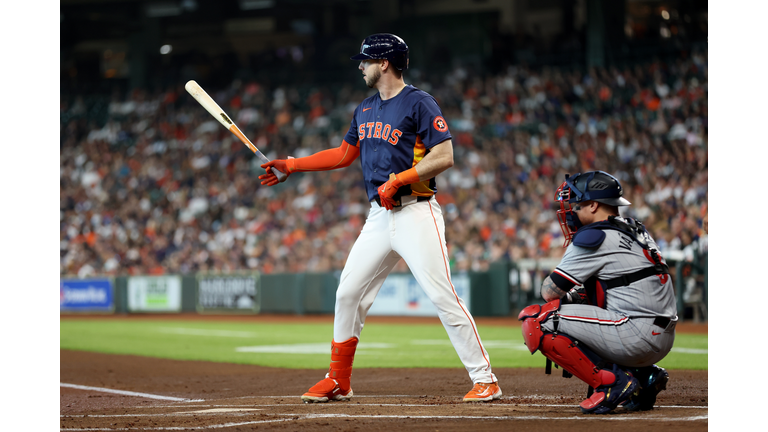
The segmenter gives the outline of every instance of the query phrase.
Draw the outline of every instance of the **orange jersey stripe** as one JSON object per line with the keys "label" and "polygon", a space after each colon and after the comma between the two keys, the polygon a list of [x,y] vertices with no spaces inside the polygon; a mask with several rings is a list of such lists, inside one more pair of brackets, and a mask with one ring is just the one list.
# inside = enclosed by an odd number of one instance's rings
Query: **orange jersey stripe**
{"label": "orange jersey stripe", "polygon": [[[427,197],[434,195],[434,191],[429,188],[430,179],[412,184],[411,185],[412,196]],[[416,166],[426,155],[427,151],[421,137],[417,135],[414,147],[414,153],[412,166]]]}
{"label": "orange jersey stripe", "polygon": [[421,138],[417,134],[416,141],[414,147],[414,154],[413,159],[412,166],[414,166],[424,158],[426,154],[426,149],[423,142]]}

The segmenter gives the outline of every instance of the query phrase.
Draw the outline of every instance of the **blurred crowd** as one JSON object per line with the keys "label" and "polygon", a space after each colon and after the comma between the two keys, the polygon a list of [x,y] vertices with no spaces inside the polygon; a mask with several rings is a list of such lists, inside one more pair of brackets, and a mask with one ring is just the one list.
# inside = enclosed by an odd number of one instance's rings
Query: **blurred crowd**
{"label": "blurred crowd", "polygon": [[[622,214],[642,220],[667,256],[689,256],[706,250],[706,234],[702,224],[707,212],[708,180],[707,54],[699,52],[672,62],[655,62],[624,67],[580,69],[512,67],[497,76],[479,76],[459,66],[440,82],[406,74],[406,82],[431,93],[439,103],[453,135],[455,166],[437,177],[438,196],[445,218],[452,271],[484,270],[494,261],[563,256],[562,237],[555,215],[554,193],[566,174],[601,169],[619,177],[633,206],[622,208]],[[105,124],[93,120],[94,103],[74,95],[61,95],[60,247],[62,275],[188,274],[202,271],[321,272],[341,269],[369,210],[359,162],[339,171],[295,174],[277,187],[261,186],[257,178],[262,171],[259,160],[179,86],[155,93],[137,90],[125,95],[117,93],[100,106]],[[348,128],[354,108],[371,93],[362,80],[331,86],[305,85],[271,88],[257,82],[234,81],[227,89],[206,89],[268,158],[299,157],[339,145]]]}

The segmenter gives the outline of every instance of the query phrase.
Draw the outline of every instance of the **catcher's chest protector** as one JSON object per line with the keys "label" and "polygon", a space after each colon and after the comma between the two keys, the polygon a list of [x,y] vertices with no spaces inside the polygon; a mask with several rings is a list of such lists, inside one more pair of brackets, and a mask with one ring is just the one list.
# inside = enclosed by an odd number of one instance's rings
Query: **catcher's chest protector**
{"label": "catcher's chest protector", "polygon": [[590,304],[606,309],[606,290],[621,286],[627,286],[632,283],[653,275],[658,275],[662,284],[666,283],[669,273],[667,265],[662,262],[662,258],[655,242],[651,237],[642,223],[631,218],[625,218],[610,216],[607,221],[592,223],[579,230],[573,238],[573,244],[581,247],[593,249],[600,247],[606,237],[605,230],[613,230],[621,232],[628,237],[628,241],[637,243],[643,250],[644,255],[648,259],[650,266],[639,271],[608,280],[600,280],[595,275],[584,282],[584,287]]}

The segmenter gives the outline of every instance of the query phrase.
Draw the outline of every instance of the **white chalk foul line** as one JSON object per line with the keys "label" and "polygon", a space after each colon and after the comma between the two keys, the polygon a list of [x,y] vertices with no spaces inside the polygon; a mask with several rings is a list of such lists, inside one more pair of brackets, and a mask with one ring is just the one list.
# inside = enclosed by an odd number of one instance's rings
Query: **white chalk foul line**
{"label": "white chalk foul line", "polygon": [[[335,408],[346,407],[355,408],[353,407],[369,406],[373,407],[386,406],[419,407],[429,408],[430,407],[444,407],[452,403],[407,404],[373,403],[366,403],[344,404],[332,402],[333,403],[321,403],[309,404],[302,402],[296,403],[265,404],[251,405],[247,405],[250,407],[269,407],[288,406],[323,407],[331,407]],[[480,407],[505,407],[516,406],[539,407],[573,407],[578,404],[521,404],[523,403],[504,404],[488,403],[490,404],[474,405]],[[206,407],[227,407],[238,408],[243,405],[220,405],[214,404],[198,405],[165,405],[166,408],[183,408]],[[655,408],[677,408],[700,409],[709,409],[707,405],[700,406],[698,405],[687,406],[673,405],[656,405]],[[135,406],[136,409],[157,409],[159,406]],[[64,418],[68,415],[60,415]],[[79,415],[69,415],[70,417]]]}
{"label": "white chalk foul line", "polygon": [[[359,395],[355,394],[353,398],[422,398],[423,395]],[[560,399],[560,397],[551,396],[529,395],[523,396],[502,396],[503,400],[515,401],[515,399]],[[243,396],[232,399],[250,399],[255,398],[284,399],[298,398],[298,395],[264,396],[255,395],[251,396]],[[555,405],[553,404],[526,404],[516,403],[517,406],[531,406],[554,407],[562,407],[573,406],[568,404]],[[325,404],[308,404],[302,402],[293,404],[280,404],[283,405],[298,405],[321,406],[345,406],[342,404],[331,403]],[[709,406],[668,406],[658,405],[659,408],[692,408],[707,409]],[[437,403],[431,403],[418,406],[439,406],[445,404]],[[507,404],[485,404],[482,406],[507,406]],[[358,406],[365,405],[378,406],[383,404],[373,403],[375,404],[354,404]],[[253,405],[256,406],[277,406],[275,405]],[[388,404],[394,406],[402,404],[400,404]]]}
{"label": "white chalk foul line", "polygon": [[211,410],[203,410],[186,412],[166,413],[154,413],[150,414],[146,413],[124,414],[81,414],[73,415],[61,414],[59,418],[109,418],[132,417],[149,417],[192,416],[196,417],[201,414],[214,415],[241,416],[254,415],[253,411],[260,411],[260,409],[247,408],[249,409],[241,409]]}
{"label": "white chalk foul line", "polygon": [[[515,403],[514,406],[533,407],[572,407],[578,405],[577,403],[571,404],[527,404]],[[656,405],[655,408],[679,408],[702,409],[708,409],[708,406],[670,406]],[[507,404],[489,404],[485,406],[490,406],[499,407],[510,406]]]}
{"label": "white chalk foul line", "polygon": [[[404,415],[358,415],[336,414],[309,414],[300,417],[307,419],[322,418],[337,418],[341,417],[352,418],[385,418],[408,419],[455,419],[478,420],[580,420],[610,420],[623,421],[627,420],[631,421],[642,420],[671,421],[689,421],[708,420],[708,416],[677,417],[662,417],[632,416],[611,417],[597,416],[598,415],[584,416],[558,417],[550,416],[460,416]],[[276,414],[274,415],[296,416],[296,414]]]}
{"label": "white chalk foul line", "polygon": [[[450,403],[407,404],[371,403],[339,404],[341,403],[309,403],[299,402],[297,403],[265,404],[255,405],[249,405],[249,407],[267,407],[290,406],[302,406],[323,409],[324,407],[333,408],[350,408],[367,406],[376,407],[414,407],[431,408],[429,407],[441,408],[452,404]],[[482,407],[488,407],[501,408],[513,406],[518,407],[555,407],[564,408],[573,407],[579,404],[525,404],[521,403],[505,404],[499,404],[489,403],[475,406]],[[708,406],[700,406],[656,405],[655,408],[677,408],[700,409],[708,409]],[[197,407],[202,407],[203,405],[188,405],[180,406],[169,405],[168,408]],[[156,409],[158,407],[134,407],[137,408],[152,408]],[[206,406],[219,406],[217,405],[204,405]]]}
{"label": "white chalk foul line", "polygon": [[[385,418],[408,419],[455,419],[478,420],[582,420],[615,420],[619,421],[630,420],[648,420],[671,421],[688,421],[707,420],[708,416],[677,417],[655,417],[637,416],[606,417],[593,415],[591,416],[575,416],[567,417],[545,416],[452,416],[430,415],[359,415],[337,414],[310,414],[302,416],[307,419],[340,417],[355,418]],[[287,416],[296,416],[296,414],[281,414]]]}
{"label": "white chalk foul line", "polygon": [[544,416],[446,416],[412,415],[357,415],[335,414],[315,414],[299,415],[293,413],[289,414],[273,414],[276,415],[293,417],[288,419],[261,420],[255,421],[209,425],[197,427],[161,427],[137,428],[60,428],[61,431],[103,431],[126,430],[194,430],[217,429],[266,423],[317,419],[322,418],[355,418],[382,419],[386,418],[401,419],[438,419],[477,420],[534,420],[539,421],[543,420],[552,421],[590,420],[603,421],[636,421],[640,420],[651,421],[708,421],[708,416],[675,417],[619,416],[608,417],[604,416],[574,416],[566,417]]}
{"label": "white chalk foul line", "polygon": [[[398,397],[415,398],[419,398],[425,395],[359,395],[355,394],[354,397],[357,398],[394,398]],[[233,399],[238,399],[261,398],[297,398],[301,396],[293,393],[293,395],[281,395],[263,396],[259,395],[236,397],[238,398],[230,398]]]}
{"label": "white chalk foul line", "polygon": [[189,399],[166,396],[144,393],[121,390],[87,386],[64,383],[60,383],[60,387],[72,388],[82,390],[86,390],[110,393],[132,396],[163,400],[168,400],[178,402],[201,402],[201,399],[193,400]]}
{"label": "white chalk foul line", "polygon": [[198,430],[219,429],[232,427],[243,426],[266,423],[273,423],[294,421],[298,419],[271,419],[269,420],[264,420],[244,422],[234,423],[218,424],[195,427],[191,427],[187,426],[183,427],[160,427],[116,428],[60,428],[60,431],[109,431],[132,430]]}
{"label": "white chalk foul line", "polygon": [[[354,405],[332,404],[328,403],[312,404],[302,403],[283,403],[278,405],[274,404],[270,405],[250,405],[248,406],[263,407],[290,406],[332,407],[355,407],[368,406],[377,407],[381,406],[404,407],[414,407],[431,408],[429,407],[442,408],[453,404],[451,403],[409,404],[366,403],[355,403]],[[490,407],[501,408],[514,406],[515,407],[556,407],[565,408],[577,406],[577,403],[571,404],[525,404],[521,403],[505,404],[497,404],[491,403],[481,405],[477,404],[474,406],[481,407]],[[679,408],[702,409],[708,409],[708,406],[670,406],[656,405],[655,408]]]}

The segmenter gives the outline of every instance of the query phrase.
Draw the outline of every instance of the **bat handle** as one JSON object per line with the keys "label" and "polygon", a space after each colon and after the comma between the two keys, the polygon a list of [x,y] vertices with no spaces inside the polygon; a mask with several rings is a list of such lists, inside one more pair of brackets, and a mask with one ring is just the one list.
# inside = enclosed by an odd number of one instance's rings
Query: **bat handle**
{"label": "bat handle", "polygon": [[287,175],[281,171],[273,167],[271,167],[272,172],[275,174],[279,182],[283,182],[287,179]]}
{"label": "bat handle", "polygon": [[[287,178],[287,174],[286,174],[279,170],[273,167],[271,167],[267,169],[272,171],[271,172],[275,174],[279,182],[284,182]],[[257,149],[256,154],[260,159],[263,163],[271,162],[269,160],[262,152],[258,150]]]}

